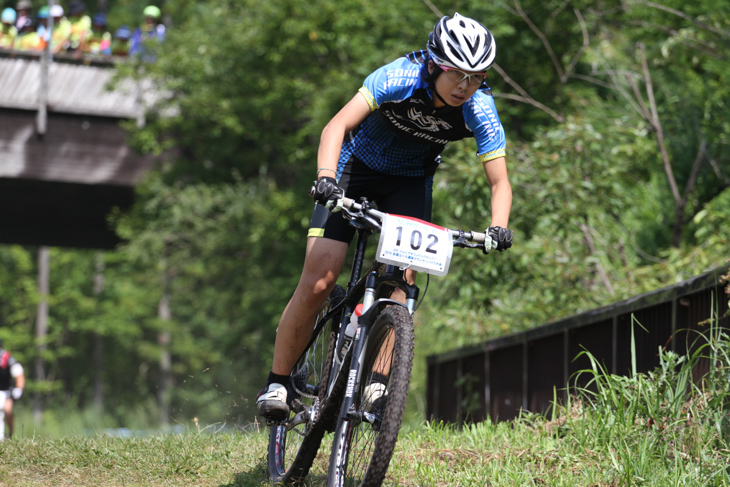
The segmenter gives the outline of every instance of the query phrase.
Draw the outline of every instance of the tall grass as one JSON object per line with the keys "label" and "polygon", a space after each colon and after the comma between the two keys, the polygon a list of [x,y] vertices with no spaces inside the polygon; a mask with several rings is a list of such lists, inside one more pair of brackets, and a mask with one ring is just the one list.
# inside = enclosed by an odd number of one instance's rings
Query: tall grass
{"label": "tall grass", "polygon": [[[687,349],[691,351],[683,357],[669,350],[658,348],[659,366],[647,373],[637,373],[635,351],[632,332],[632,375],[624,376],[609,374],[590,353],[584,351],[592,367],[578,374],[576,380],[589,376],[585,386],[577,387],[572,403],[562,410],[565,419],[562,424],[563,435],[587,450],[610,459],[610,470],[619,485],[635,485],[650,482],[654,485],[729,485],[730,481],[728,470],[730,459],[728,408],[730,404],[730,339],[725,330],[717,326],[714,318],[709,333],[698,337]],[[709,365],[707,374],[698,375],[703,365]]]}

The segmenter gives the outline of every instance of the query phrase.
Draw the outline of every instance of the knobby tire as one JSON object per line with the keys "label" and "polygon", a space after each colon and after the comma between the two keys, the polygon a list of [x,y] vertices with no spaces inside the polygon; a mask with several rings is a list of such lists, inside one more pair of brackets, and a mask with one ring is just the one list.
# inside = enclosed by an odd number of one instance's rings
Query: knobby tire
{"label": "knobby tire", "polygon": [[[340,316],[335,316],[319,330],[319,334],[292,371],[292,377],[308,365],[311,370],[306,382],[312,386],[316,386],[318,390],[316,399],[303,396],[300,402],[307,408],[315,407],[316,413],[315,420],[300,425],[289,431],[282,425],[271,426],[268,448],[268,466],[270,478],[274,484],[299,485],[303,483],[313,463],[325,432],[333,431],[345,385],[345,380],[339,380],[330,397],[326,396],[335,350]],[[323,317],[326,311],[344,297],[346,291],[337,284],[319,316],[318,321]],[[294,416],[296,411],[291,411],[290,417]]]}
{"label": "knobby tire", "polygon": [[[414,334],[412,317],[405,307],[394,305],[386,308],[378,315],[369,336],[361,373],[363,377],[355,403],[357,411],[340,411],[332,449],[327,487],[379,487],[382,483],[394,451],[405,408],[413,361]],[[379,359],[381,349],[388,349],[387,342],[394,340],[393,348],[387,357],[390,362],[386,397],[373,410],[377,419],[373,424],[358,419],[362,414],[363,393],[373,379],[372,369]]]}

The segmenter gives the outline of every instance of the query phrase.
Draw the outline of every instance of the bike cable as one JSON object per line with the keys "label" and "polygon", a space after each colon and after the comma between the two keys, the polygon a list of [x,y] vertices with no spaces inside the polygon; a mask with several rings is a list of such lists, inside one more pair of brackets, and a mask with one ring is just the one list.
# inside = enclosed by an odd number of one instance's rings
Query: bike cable
{"label": "bike cable", "polygon": [[420,299],[416,305],[413,311],[415,314],[415,311],[419,308],[421,304],[424,300],[427,293],[430,281],[430,274],[426,274],[427,281],[424,290]]}

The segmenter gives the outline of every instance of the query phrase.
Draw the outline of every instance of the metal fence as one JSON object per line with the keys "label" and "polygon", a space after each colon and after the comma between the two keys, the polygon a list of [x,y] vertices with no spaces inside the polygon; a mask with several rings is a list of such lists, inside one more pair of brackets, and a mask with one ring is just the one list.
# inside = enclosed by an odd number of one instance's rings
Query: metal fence
{"label": "metal fence", "polygon": [[[514,419],[523,410],[546,414],[555,402],[567,400],[568,386],[585,386],[587,381],[575,372],[590,368],[589,357],[580,353],[585,349],[611,374],[626,375],[631,371],[631,334],[634,333],[637,371],[646,373],[659,365],[659,347],[664,347],[684,355],[700,335],[708,332],[711,315],[715,313],[721,327],[730,328],[730,316],[725,316],[728,310],[728,301],[719,282],[720,275],[727,274],[729,267],[725,266],[684,282],[522,332],[492,340],[482,344],[427,357],[427,416],[432,419],[455,423],[483,421],[490,418],[494,422]],[[697,375],[710,369],[708,360],[698,364]]]}

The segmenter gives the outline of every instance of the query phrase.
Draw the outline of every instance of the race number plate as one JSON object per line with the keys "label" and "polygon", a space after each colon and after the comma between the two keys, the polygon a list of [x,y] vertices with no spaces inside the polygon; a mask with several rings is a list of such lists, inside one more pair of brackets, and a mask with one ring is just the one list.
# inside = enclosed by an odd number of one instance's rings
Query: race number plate
{"label": "race number plate", "polygon": [[383,219],[379,244],[377,250],[377,260],[383,263],[395,265],[399,267],[405,267],[435,275],[442,276],[447,274],[453,250],[453,243],[451,235],[448,229],[414,218],[390,214],[386,214]]}

